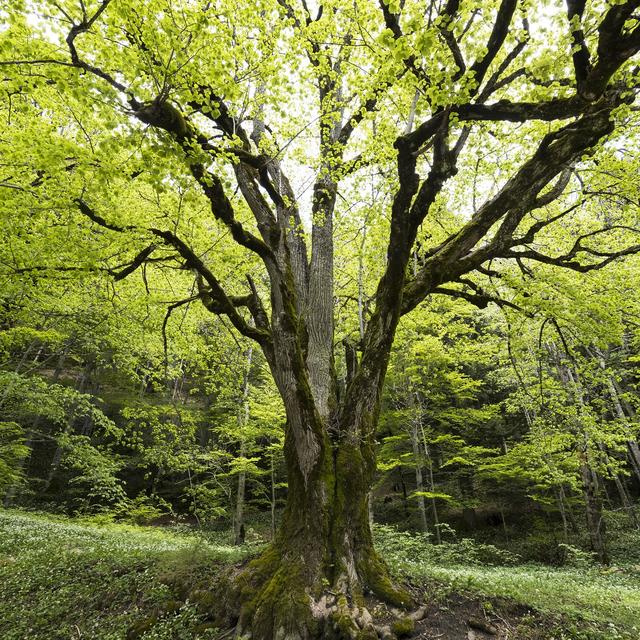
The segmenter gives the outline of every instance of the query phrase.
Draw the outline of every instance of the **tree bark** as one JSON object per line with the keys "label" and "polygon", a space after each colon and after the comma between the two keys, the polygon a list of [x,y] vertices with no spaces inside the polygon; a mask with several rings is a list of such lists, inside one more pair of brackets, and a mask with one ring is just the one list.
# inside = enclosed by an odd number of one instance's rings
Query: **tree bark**
{"label": "tree bark", "polygon": [[240,611],[237,626],[238,632],[262,638],[342,638],[371,637],[376,633],[371,615],[366,608],[364,597],[368,592],[395,606],[406,607],[412,604],[409,594],[392,583],[385,565],[374,550],[369,521],[369,490],[375,468],[373,449],[349,435],[333,443],[325,439],[316,465],[306,477],[300,471],[295,443],[288,437],[284,448],[289,480],[289,491],[281,525],[271,546],[257,559],[251,562],[236,580],[236,609]]}

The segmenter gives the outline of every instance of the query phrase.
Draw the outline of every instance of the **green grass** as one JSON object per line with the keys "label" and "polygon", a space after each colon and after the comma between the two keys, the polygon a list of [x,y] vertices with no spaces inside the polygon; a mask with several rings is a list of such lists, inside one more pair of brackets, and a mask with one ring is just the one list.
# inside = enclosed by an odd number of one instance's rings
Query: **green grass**
{"label": "green grass", "polygon": [[[559,568],[538,564],[520,564],[518,556],[492,546],[465,539],[436,546],[427,544],[421,536],[400,531],[388,526],[376,525],[374,532],[378,547],[394,570],[417,584],[436,581],[440,593],[470,593],[489,599],[503,599],[551,617],[559,617],[567,622],[602,630],[604,634],[593,636],[614,640],[618,638],[640,639],[640,566],[622,559],[628,554],[619,554],[617,566],[606,568],[589,562],[590,554],[571,548],[575,565]],[[640,540],[637,536],[630,535],[625,539],[632,553]]]}
{"label": "green grass", "polygon": [[476,566],[442,567],[413,563],[402,568],[415,579],[434,579],[452,591],[468,591],[492,598],[504,598],[543,613],[564,616],[572,620],[596,623],[598,627],[607,629],[607,638],[627,637],[636,639],[640,637],[640,574],[606,573],[595,570],[552,569],[539,566],[482,567]]}
{"label": "green grass", "polygon": [[[197,535],[156,528],[109,524],[105,525],[0,509],[0,637],[4,640],[123,639],[133,624],[153,620],[154,624],[138,636],[146,640],[174,640],[216,637],[217,631],[208,627],[196,604],[189,602],[184,588],[202,589],[213,583],[222,566],[247,556],[247,552]],[[563,630],[556,638],[596,638],[636,640],[640,635],[640,570],[632,566],[606,572],[596,568],[574,569],[553,569],[537,565],[487,566],[469,556],[467,546],[461,558],[458,549],[440,549],[438,559],[415,547],[403,547],[402,539],[386,538],[379,545],[394,569],[411,577],[414,583],[436,586],[441,594],[463,592],[488,600],[502,599],[517,603],[555,619]],[[592,627],[601,631],[590,635],[583,630]]]}
{"label": "green grass", "polygon": [[[143,638],[194,638],[193,630],[201,621],[195,605],[181,603],[174,584],[179,576],[183,582],[213,580],[220,563],[232,562],[246,555],[231,547],[213,544],[198,537],[155,529],[113,524],[101,526],[10,511],[0,511],[0,637],[4,640],[42,640],[95,638],[113,640],[124,638],[127,629],[134,623],[156,615],[160,621]],[[176,609],[169,615],[158,614],[158,609]],[[202,637],[208,637],[203,629]]]}

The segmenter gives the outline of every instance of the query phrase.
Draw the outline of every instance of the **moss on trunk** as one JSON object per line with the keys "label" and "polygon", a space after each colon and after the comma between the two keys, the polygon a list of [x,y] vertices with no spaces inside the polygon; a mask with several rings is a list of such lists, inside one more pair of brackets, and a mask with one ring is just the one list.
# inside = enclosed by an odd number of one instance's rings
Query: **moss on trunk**
{"label": "moss on trunk", "polygon": [[364,601],[374,596],[387,603],[405,608],[412,605],[411,597],[404,589],[394,584],[384,563],[374,550],[368,516],[368,494],[373,474],[373,452],[346,438],[329,446],[305,485],[294,464],[290,465],[288,502],[280,529],[273,543],[261,556],[247,564],[232,580],[233,600],[226,605],[234,608],[238,616],[238,633],[256,640],[309,640],[317,638],[330,638],[334,640],[369,639],[378,637],[379,633]]}

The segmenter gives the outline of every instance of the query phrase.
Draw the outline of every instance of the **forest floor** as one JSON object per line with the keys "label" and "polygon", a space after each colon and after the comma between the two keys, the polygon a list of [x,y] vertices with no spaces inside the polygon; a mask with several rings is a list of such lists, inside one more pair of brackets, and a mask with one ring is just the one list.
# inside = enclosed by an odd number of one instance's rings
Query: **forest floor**
{"label": "forest floor", "polygon": [[[181,530],[106,524],[0,510],[0,637],[4,640],[121,640],[125,639],[168,640],[219,638],[221,634],[207,620],[207,610],[211,603],[207,585],[212,583],[223,565],[245,559],[256,547],[239,548],[218,542],[215,537]],[[493,637],[502,640],[637,640],[640,636],[640,567],[556,569],[540,565],[496,566],[430,564],[418,558],[408,559],[397,553],[388,560],[392,566],[430,606],[429,615],[414,631],[413,637],[444,640],[482,640]]]}

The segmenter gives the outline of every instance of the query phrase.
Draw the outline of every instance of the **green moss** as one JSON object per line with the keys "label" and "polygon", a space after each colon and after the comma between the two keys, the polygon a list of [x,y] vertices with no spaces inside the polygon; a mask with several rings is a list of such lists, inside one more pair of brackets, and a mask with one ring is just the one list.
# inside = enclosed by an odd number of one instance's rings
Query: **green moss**
{"label": "green moss", "polygon": [[350,615],[346,614],[337,614],[334,616],[332,621],[333,625],[334,638],[337,640],[346,640],[352,638],[357,635],[359,631],[354,619]]}
{"label": "green moss", "polygon": [[368,586],[375,595],[388,604],[406,609],[410,608],[415,604],[409,592],[402,588],[394,584],[390,576],[386,565],[372,549],[370,554],[361,560],[360,567]]}
{"label": "green moss", "polygon": [[154,615],[137,621],[128,628],[126,635],[126,640],[136,640],[140,638],[158,622],[158,618]]}
{"label": "green moss", "polygon": [[378,640],[378,635],[374,627],[371,626],[359,631],[357,638],[359,640]]}
{"label": "green moss", "polygon": [[215,593],[209,591],[197,589],[190,592],[189,596],[189,600],[195,604],[199,612],[204,613],[213,612],[219,606],[219,601]]}
{"label": "green moss", "polygon": [[294,560],[276,544],[271,547],[261,556],[250,563],[237,579],[239,586],[241,607],[239,627],[258,637],[272,637],[282,631],[285,635],[309,632],[312,638],[316,633],[318,624],[313,618],[310,605],[309,585],[313,583],[311,568],[306,566],[303,554],[294,556],[300,560]]}
{"label": "green moss", "polygon": [[174,613],[178,611],[182,607],[183,603],[177,600],[169,600],[162,604],[161,609],[161,613]]}
{"label": "green moss", "polygon": [[403,618],[399,619],[392,623],[391,628],[392,632],[399,638],[410,636],[415,630],[415,621],[407,616]]}

